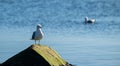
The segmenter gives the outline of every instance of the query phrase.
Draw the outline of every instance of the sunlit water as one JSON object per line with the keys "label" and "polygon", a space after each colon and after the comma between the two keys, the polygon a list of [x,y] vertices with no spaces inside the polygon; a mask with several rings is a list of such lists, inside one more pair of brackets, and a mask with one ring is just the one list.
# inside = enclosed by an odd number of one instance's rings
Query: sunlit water
{"label": "sunlit water", "polygon": [[[31,38],[32,33],[36,28],[36,24],[41,23],[43,27],[42,29],[44,33],[44,37],[41,41],[40,43],[51,47],[55,49],[61,56],[63,58],[70,63],[77,66],[120,66],[120,11],[119,0],[114,1],[112,0],[107,1],[105,0],[85,0],[81,1],[77,0],[65,0],[67,1],[61,0],[52,0],[48,1],[44,0],[32,0],[26,1],[10,0],[12,1],[6,0],[0,0],[0,51],[0,63],[4,62],[4,61],[30,46],[30,45],[34,44],[34,41],[30,40]],[[95,24],[85,24],[84,22],[84,18],[86,15],[91,18],[95,18],[97,20]]]}

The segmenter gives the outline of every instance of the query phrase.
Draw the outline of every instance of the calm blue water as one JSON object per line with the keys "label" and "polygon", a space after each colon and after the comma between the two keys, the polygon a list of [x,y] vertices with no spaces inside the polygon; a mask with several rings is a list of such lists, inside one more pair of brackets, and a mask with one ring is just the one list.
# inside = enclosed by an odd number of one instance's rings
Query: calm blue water
{"label": "calm blue water", "polygon": [[[45,33],[44,37],[41,41],[41,45],[42,44],[49,46],[53,48],[66,60],[70,63],[77,66],[120,66],[120,6],[119,4],[120,0],[91,0],[41,0],[0,0],[0,63],[4,62],[4,61],[13,56],[19,52],[33,44],[35,42],[30,40],[32,33],[35,29],[37,24],[39,23],[43,25],[43,32]],[[84,24],[84,17],[87,16],[91,18],[95,18],[97,20],[96,24]]]}

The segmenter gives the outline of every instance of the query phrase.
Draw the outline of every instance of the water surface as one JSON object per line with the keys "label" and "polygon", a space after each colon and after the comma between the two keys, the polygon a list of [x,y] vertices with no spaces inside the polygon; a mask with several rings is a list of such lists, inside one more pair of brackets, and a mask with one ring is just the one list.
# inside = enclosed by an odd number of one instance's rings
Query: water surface
{"label": "water surface", "polygon": [[[120,9],[119,0],[114,0],[116,1],[110,0],[109,1],[103,0],[82,0],[84,1],[76,0],[65,0],[67,1],[61,0],[49,0],[51,1],[45,0],[26,0],[28,1],[20,0],[10,0],[12,1],[6,0],[0,0],[0,51],[0,63],[4,62],[5,61],[9,58],[13,56],[31,45],[34,44],[34,41],[30,40],[33,31],[36,30],[36,26],[38,23],[42,24],[43,28],[42,29],[44,33],[44,37],[41,41],[41,45],[42,44],[49,46],[53,48],[66,60],[70,63],[77,66],[119,66],[120,64],[120,35]],[[85,24],[84,21],[84,17],[87,16],[91,18],[94,18],[98,21],[94,24]]]}

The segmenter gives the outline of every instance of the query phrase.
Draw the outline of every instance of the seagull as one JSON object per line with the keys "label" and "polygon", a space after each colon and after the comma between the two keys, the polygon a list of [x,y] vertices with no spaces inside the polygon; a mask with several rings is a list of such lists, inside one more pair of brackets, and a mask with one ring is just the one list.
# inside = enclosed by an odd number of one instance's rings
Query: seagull
{"label": "seagull", "polygon": [[97,21],[94,19],[88,19],[87,15],[85,18],[85,23],[95,23]]}
{"label": "seagull", "polygon": [[37,24],[36,31],[33,32],[31,40],[35,40],[35,45],[37,40],[38,40],[38,45],[40,42],[40,41],[43,37],[43,33],[41,29],[43,27],[39,24]]}

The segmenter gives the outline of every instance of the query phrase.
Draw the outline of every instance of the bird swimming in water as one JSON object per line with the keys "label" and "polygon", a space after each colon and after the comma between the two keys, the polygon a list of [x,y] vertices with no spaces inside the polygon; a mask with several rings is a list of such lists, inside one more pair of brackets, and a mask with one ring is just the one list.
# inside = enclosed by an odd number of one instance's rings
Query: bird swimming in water
{"label": "bird swimming in water", "polygon": [[33,32],[31,40],[35,40],[35,45],[37,40],[38,40],[38,45],[40,42],[40,41],[43,37],[43,33],[41,29],[43,27],[39,24],[37,24],[36,31]]}
{"label": "bird swimming in water", "polygon": [[85,19],[85,23],[95,23],[97,21],[94,19],[89,19],[86,15]]}

